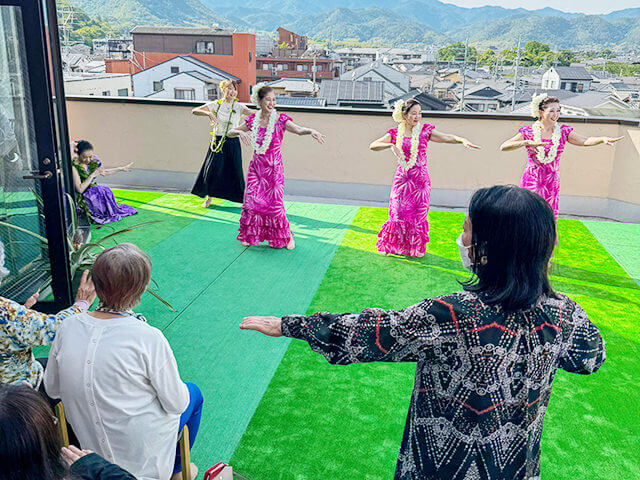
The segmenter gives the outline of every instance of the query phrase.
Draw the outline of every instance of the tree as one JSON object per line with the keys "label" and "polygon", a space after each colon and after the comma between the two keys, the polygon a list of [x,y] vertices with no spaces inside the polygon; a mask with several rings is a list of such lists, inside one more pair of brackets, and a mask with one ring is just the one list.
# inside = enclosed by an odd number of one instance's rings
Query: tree
{"label": "tree", "polygon": [[606,48],[599,52],[599,56],[609,59],[613,58],[617,55],[610,49]]}
{"label": "tree", "polygon": [[[440,49],[438,52],[438,59],[445,61],[455,61],[460,62],[464,60],[465,54],[465,44],[461,42],[457,42]],[[475,62],[478,55],[477,51],[475,47],[469,46],[467,53],[467,61],[471,62]]]}
{"label": "tree", "polygon": [[490,49],[487,49],[479,55],[478,60],[478,64],[482,66],[494,66],[497,60],[497,57],[494,51]]}
{"label": "tree", "polygon": [[551,63],[553,61],[554,55],[549,46],[540,42],[535,41],[531,41],[526,43],[521,53],[522,55],[521,61],[524,66],[538,66]]}
{"label": "tree", "polygon": [[556,59],[559,65],[563,66],[567,66],[576,61],[577,59],[576,55],[571,51],[569,50],[560,50],[557,54],[557,55]]}

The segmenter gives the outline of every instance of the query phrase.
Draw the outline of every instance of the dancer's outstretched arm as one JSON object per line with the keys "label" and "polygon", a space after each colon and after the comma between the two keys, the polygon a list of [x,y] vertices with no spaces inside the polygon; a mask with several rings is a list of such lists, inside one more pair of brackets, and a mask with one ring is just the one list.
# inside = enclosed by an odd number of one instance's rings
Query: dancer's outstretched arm
{"label": "dancer's outstretched arm", "polygon": [[207,104],[204,104],[200,106],[193,109],[192,109],[191,113],[197,116],[208,116],[211,121],[213,122],[217,122],[217,118],[214,112],[211,111],[207,106]]}
{"label": "dancer's outstretched arm", "polygon": [[436,130],[432,130],[430,136],[430,140],[438,143],[461,144],[466,148],[476,149],[480,149],[481,147],[471,143],[468,139],[451,134],[440,132]]}
{"label": "dancer's outstretched arm", "polygon": [[533,140],[525,140],[522,134],[518,133],[513,137],[502,144],[500,148],[501,151],[512,151],[522,147],[528,146],[535,147],[544,146],[544,142],[536,142]]}
{"label": "dancer's outstretched arm", "polygon": [[582,135],[578,134],[573,130],[569,135],[567,141],[573,145],[580,146],[593,146],[601,144],[612,146],[624,137],[586,137]]}
{"label": "dancer's outstretched arm", "polygon": [[131,171],[131,168],[134,162],[130,162],[130,163],[122,166],[110,168],[101,168],[100,170],[100,174],[104,176],[104,175],[108,175],[116,173],[122,171],[127,171],[125,172]]}
{"label": "dancer's outstretched arm", "polygon": [[370,144],[369,149],[373,151],[380,151],[385,149],[390,148],[394,145],[391,141],[391,135],[388,133],[381,137]]}
{"label": "dancer's outstretched arm", "polygon": [[244,123],[239,126],[233,129],[232,129],[227,132],[227,137],[232,138],[240,137],[240,139],[246,146],[251,146],[251,139],[249,133],[249,128]]}
{"label": "dancer's outstretched arm", "polygon": [[245,105],[244,104],[242,114],[245,115],[250,115],[257,112],[257,110],[249,108]]}
{"label": "dancer's outstretched arm", "polygon": [[285,127],[287,131],[299,135],[310,135],[320,144],[324,143],[325,136],[320,133],[314,129],[300,126],[296,124],[290,120],[286,123]]}

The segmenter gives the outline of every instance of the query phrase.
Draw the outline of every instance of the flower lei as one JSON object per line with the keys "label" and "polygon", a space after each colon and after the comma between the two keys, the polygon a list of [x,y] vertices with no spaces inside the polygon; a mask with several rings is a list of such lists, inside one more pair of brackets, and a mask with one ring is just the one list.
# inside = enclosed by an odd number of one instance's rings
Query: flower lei
{"label": "flower lei", "polygon": [[406,172],[414,166],[415,166],[417,160],[421,128],[421,124],[419,123],[413,127],[411,137],[411,145],[409,159],[407,160],[403,149],[402,149],[405,131],[406,127],[404,122],[400,122],[398,126],[395,145],[403,152],[405,159],[398,159],[399,164]]}
{"label": "flower lei", "polygon": [[[545,147],[536,147],[538,161],[543,164],[547,164],[552,162],[556,159],[560,142],[561,134],[561,129],[556,122],[551,139],[552,143],[548,153],[545,153]],[[538,120],[532,125],[533,135],[533,140],[537,143],[541,143],[542,129],[542,123]]]}
{"label": "flower lei", "polygon": [[271,111],[265,133],[261,146],[258,143],[258,133],[264,111],[262,109],[255,115],[251,130],[251,145],[256,154],[262,155],[265,154],[271,143],[274,130],[278,115],[275,109]]}
{"label": "flower lei", "polygon": [[[224,133],[221,139],[216,143],[217,128],[214,128],[216,124],[213,122],[210,123],[212,130],[210,133],[212,137],[211,139],[210,148],[213,153],[217,153],[221,151],[224,143],[227,137],[233,114],[237,112],[234,109],[235,104],[239,99],[234,99],[226,126]],[[218,117],[218,114],[222,105],[222,100],[220,99],[216,102],[218,103],[218,107],[216,111],[216,117]]]}

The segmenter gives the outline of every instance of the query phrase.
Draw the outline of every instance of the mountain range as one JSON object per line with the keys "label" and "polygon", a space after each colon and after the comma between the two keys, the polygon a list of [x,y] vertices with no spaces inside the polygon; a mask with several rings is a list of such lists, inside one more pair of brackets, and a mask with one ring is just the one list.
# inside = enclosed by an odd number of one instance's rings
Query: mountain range
{"label": "mountain range", "polygon": [[520,36],[524,42],[535,40],[549,44],[552,48],[593,49],[620,47],[629,50],[640,50],[640,8],[632,8],[601,15],[590,15],[566,12],[551,8],[528,10],[521,8],[511,9],[495,6],[465,8],[435,0],[399,0],[395,2],[384,0],[245,0],[241,3],[236,0],[70,0],[75,5],[82,8],[93,17],[125,27],[141,24],[156,24],[186,26],[217,24],[252,32],[272,32],[280,26],[312,38],[341,40],[346,39],[398,46],[412,44],[440,44],[467,39],[477,45],[513,46]]}

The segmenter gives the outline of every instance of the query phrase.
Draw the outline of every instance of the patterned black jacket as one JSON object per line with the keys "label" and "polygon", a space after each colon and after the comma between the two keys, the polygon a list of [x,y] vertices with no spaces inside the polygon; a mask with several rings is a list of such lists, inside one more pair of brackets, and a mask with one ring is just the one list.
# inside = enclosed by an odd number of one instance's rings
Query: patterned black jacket
{"label": "patterned black jacket", "polygon": [[417,362],[415,382],[395,474],[395,480],[533,480],[540,476],[540,444],[543,422],[556,369],[582,374],[594,373],[605,361],[605,343],[580,306],[563,294],[556,297],[543,296],[531,309],[507,314],[498,306],[488,306],[476,293],[464,292],[426,300],[399,311],[368,309],[359,314],[334,314],[320,313],[309,316],[287,316],[282,319],[283,335],[307,341],[313,350],[324,355],[329,363],[342,365],[361,362]]}

